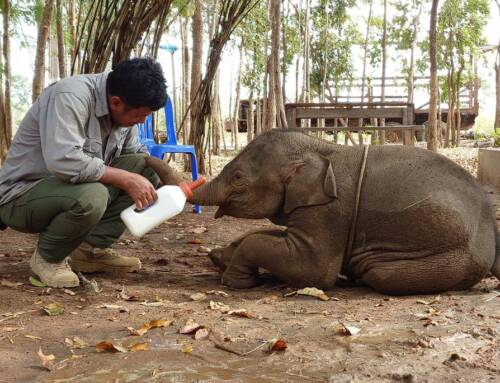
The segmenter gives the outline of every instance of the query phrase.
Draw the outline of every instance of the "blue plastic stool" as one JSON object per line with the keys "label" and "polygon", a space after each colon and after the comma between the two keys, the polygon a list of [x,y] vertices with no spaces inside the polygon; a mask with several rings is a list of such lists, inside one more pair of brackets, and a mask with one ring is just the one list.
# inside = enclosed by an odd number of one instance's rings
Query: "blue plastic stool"
{"label": "blue plastic stool", "polygon": [[[192,176],[193,181],[198,179],[198,175],[197,160],[194,145],[181,145],[177,144],[174,118],[173,107],[170,97],[168,97],[164,107],[165,118],[167,134],[167,142],[164,144],[155,143],[154,139],[152,115],[148,116],[144,124],[139,124],[139,134],[141,142],[146,145],[151,156],[154,156],[162,160],[165,154],[166,153],[185,153],[190,155]],[[198,214],[201,213],[201,208],[199,205],[195,205],[194,212]]]}

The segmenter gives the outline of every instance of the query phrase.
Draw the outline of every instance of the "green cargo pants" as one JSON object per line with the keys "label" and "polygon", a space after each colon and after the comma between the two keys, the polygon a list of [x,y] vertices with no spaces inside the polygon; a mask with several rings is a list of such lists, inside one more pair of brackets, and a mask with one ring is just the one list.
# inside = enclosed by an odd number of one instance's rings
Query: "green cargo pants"
{"label": "green cargo pants", "polygon": [[[48,177],[14,200],[0,206],[0,221],[17,231],[32,233],[39,233],[38,250],[40,255],[48,262],[60,262],[65,258],[84,241],[95,247],[104,248],[111,246],[122,234],[126,228],[120,218],[121,211],[134,203],[125,192],[115,187],[108,187],[99,182],[73,184],[61,181],[55,177]],[[144,154],[131,154],[118,157],[110,164],[113,167],[144,175],[156,188],[160,182],[158,177],[152,169],[146,167]]]}

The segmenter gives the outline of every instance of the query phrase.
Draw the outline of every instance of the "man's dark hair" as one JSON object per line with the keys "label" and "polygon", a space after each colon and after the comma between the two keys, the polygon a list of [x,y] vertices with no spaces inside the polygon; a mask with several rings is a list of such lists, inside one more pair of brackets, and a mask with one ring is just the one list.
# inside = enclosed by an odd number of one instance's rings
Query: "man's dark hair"
{"label": "man's dark hair", "polygon": [[124,103],[130,108],[147,107],[155,111],[163,107],[167,99],[166,84],[162,69],[159,63],[150,58],[136,58],[118,63],[109,74],[107,80],[108,95],[121,97]]}

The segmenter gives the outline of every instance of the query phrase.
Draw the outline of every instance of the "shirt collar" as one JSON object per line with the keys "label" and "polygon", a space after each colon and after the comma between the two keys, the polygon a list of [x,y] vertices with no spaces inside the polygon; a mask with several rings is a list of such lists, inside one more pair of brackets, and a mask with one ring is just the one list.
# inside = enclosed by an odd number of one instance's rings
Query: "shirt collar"
{"label": "shirt collar", "polygon": [[107,99],[107,77],[111,71],[107,71],[102,73],[97,76],[97,88],[96,107],[96,111],[95,113],[96,117],[102,117],[109,114],[109,111]]}

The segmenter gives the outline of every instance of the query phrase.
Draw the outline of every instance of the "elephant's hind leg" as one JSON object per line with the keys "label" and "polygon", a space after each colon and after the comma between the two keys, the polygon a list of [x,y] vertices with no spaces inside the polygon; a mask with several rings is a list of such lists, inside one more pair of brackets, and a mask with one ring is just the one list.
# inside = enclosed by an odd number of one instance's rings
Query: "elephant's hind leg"
{"label": "elephant's hind leg", "polygon": [[376,290],[382,293],[396,295],[431,294],[451,290],[461,290],[469,288],[481,280],[487,272],[472,260],[472,256],[464,250],[454,250],[450,252],[430,255],[423,258],[411,259],[404,259],[404,255],[392,254],[390,258],[395,258],[389,261],[386,253],[383,260],[370,261],[361,276],[362,281]]}

